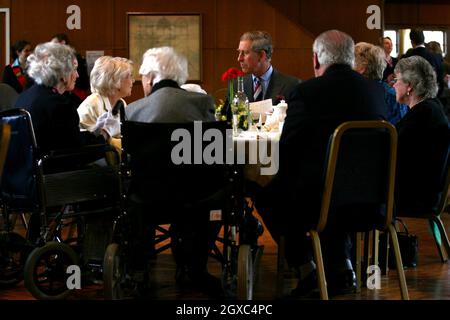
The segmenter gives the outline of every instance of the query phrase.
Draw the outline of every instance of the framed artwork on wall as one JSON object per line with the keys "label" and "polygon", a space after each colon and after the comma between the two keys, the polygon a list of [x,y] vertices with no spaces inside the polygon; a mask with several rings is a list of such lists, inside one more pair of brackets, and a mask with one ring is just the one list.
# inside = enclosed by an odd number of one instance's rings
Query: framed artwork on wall
{"label": "framed artwork on wall", "polygon": [[135,79],[140,79],[138,71],[141,63],[143,54],[150,48],[166,46],[174,47],[175,50],[186,57],[188,61],[189,82],[202,82],[202,46],[201,42],[202,36],[202,32],[201,28],[202,24],[201,14],[142,13],[127,13],[128,41],[128,47],[129,59],[134,62],[134,75]]}

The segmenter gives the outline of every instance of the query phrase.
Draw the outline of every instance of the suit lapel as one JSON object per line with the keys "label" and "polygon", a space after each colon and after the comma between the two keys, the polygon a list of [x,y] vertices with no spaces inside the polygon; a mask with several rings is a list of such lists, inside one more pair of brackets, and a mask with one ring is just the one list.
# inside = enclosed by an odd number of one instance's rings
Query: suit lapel
{"label": "suit lapel", "polygon": [[247,96],[249,100],[249,102],[253,102],[254,101],[253,96],[253,80],[252,75],[246,75],[244,78],[244,92]]}
{"label": "suit lapel", "polygon": [[275,97],[280,94],[284,86],[284,84],[277,80],[278,76],[278,72],[274,69],[273,70],[269,83],[268,87],[264,96],[264,99]]}

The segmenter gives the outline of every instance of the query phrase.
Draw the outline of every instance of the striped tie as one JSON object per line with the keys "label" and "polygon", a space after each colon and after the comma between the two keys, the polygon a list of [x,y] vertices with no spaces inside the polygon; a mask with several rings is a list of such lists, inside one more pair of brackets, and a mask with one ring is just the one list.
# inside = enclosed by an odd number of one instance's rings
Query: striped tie
{"label": "striped tie", "polygon": [[258,77],[255,78],[254,96],[253,94],[254,101],[258,101],[262,100],[263,96],[263,92],[260,78]]}

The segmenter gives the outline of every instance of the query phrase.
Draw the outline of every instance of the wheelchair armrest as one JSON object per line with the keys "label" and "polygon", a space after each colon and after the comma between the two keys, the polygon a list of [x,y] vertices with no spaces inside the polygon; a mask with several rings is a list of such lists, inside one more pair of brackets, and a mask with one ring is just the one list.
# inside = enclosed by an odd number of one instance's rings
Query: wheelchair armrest
{"label": "wheelchair armrest", "polygon": [[46,154],[42,156],[43,161],[57,159],[77,157],[85,155],[93,155],[98,154],[99,156],[104,155],[108,152],[112,152],[118,154],[117,150],[112,146],[108,144],[96,144],[94,145],[89,145],[77,148],[73,148],[53,150]]}
{"label": "wheelchair armrest", "polygon": [[45,173],[73,170],[77,168],[83,168],[83,167],[99,160],[104,159],[109,166],[117,166],[120,162],[120,156],[116,148],[108,144],[98,144],[94,145],[89,145],[78,148],[64,149],[54,150],[42,156],[38,161],[39,166],[43,168]]}

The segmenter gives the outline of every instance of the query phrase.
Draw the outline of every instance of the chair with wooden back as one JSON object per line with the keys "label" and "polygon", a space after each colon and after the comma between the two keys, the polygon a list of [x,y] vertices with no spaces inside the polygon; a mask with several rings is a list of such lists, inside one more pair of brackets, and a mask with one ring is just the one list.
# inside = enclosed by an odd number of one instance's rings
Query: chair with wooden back
{"label": "chair with wooden back", "polygon": [[[395,128],[385,121],[350,121],[342,124],[335,130],[329,142],[320,213],[317,225],[309,231],[312,240],[314,257],[317,267],[318,285],[321,299],[328,300],[327,285],[321,247],[320,234],[326,229],[331,228],[340,232],[356,232],[359,240],[362,233],[374,230],[385,230],[390,234],[394,248],[402,298],[409,299],[396,232],[392,223],[397,139],[397,134]],[[360,274],[361,250],[357,250],[356,260],[357,270]],[[284,260],[279,255],[279,263]]]}

